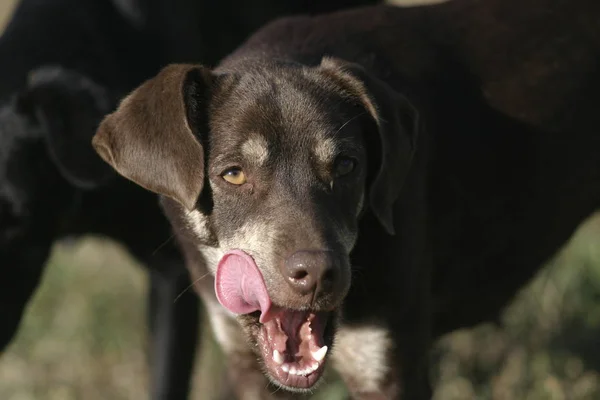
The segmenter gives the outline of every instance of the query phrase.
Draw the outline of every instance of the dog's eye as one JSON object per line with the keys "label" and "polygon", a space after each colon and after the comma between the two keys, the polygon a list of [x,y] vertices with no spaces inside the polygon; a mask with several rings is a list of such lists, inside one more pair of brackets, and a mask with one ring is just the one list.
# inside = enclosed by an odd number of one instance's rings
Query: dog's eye
{"label": "dog's eye", "polygon": [[356,165],[356,160],[350,157],[341,156],[335,161],[334,172],[336,177],[340,177],[346,175],[350,173],[355,169]]}
{"label": "dog's eye", "polygon": [[244,173],[240,168],[236,167],[235,167],[225,171],[222,175],[223,179],[228,182],[235,185],[241,185],[245,183],[246,183],[246,178]]}

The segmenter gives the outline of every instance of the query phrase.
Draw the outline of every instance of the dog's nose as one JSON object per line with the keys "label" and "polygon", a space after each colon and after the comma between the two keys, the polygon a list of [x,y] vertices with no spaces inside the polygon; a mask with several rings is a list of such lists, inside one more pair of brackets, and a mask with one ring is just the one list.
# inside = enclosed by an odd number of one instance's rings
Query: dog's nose
{"label": "dog's nose", "polygon": [[283,273],[289,285],[297,292],[302,295],[307,294],[316,290],[329,290],[334,286],[335,282],[339,275],[336,266],[332,253],[328,251],[312,250],[303,250],[295,253],[286,260]]}

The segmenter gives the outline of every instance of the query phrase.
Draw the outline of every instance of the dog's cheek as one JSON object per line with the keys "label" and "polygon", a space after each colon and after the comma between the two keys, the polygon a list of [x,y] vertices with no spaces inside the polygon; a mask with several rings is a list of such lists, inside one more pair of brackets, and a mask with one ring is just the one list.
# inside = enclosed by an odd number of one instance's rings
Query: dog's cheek
{"label": "dog's cheek", "polygon": [[183,211],[185,226],[185,232],[189,239],[201,253],[204,259],[206,267],[214,276],[218,263],[226,251],[217,245],[218,241],[210,228],[210,222],[208,216],[197,210]]}
{"label": "dog's cheek", "polygon": [[338,195],[338,205],[337,209],[341,211],[337,228],[340,235],[340,241],[347,252],[351,251],[356,241],[358,233],[358,225],[359,219],[362,214],[365,203],[365,191],[363,190],[365,178],[361,176],[358,180],[351,184],[346,184]]}
{"label": "dog's cheek", "polygon": [[240,327],[240,323],[236,317],[218,303],[217,298],[208,294],[203,294],[202,298],[208,313],[208,317],[215,337],[222,349],[227,354],[231,354],[235,352],[243,353],[248,351],[248,334]]}
{"label": "dog's cheek", "polygon": [[185,219],[188,227],[194,235],[194,239],[200,242],[205,242],[209,239],[211,235],[209,225],[208,217],[196,209],[188,212],[184,211],[185,215]]}
{"label": "dog's cheek", "polygon": [[359,217],[362,211],[364,204],[364,193],[360,193],[358,199],[354,202],[350,206],[341,219],[335,224],[337,233],[338,241],[343,247],[346,253],[349,254],[353,249],[358,237],[358,227]]}
{"label": "dog's cheek", "polygon": [[339,226],[337,230],[337,240],[342,246],[344,250],[345,254],[350,254],[356,242],[357,238],[357,230],[355,224],[343,224],[343,226]]}

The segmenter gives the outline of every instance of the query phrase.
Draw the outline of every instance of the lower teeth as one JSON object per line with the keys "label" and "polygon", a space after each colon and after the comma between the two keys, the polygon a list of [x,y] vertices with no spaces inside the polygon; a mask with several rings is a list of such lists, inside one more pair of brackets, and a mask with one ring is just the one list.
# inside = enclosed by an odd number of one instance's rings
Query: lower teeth
{"label": "lower teeth", "polygon": [[303,370],[289,364],[284,364],[280,367],[284,372],[295,375],[304,376],[308,375],[318,369],[319,365],[320,364],[316,362],[309,366],[308,366],[304,369]]}

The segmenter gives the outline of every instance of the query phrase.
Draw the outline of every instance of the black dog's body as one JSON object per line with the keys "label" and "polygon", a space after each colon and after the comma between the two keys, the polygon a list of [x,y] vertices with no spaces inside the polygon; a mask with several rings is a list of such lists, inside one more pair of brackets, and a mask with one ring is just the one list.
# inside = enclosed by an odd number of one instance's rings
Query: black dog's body
{"label": "black dog's body", "polygon": [[198,332],[198,309],[196,297],[186,292],[174,304],[174,300],[190,283],[178,250],[172,240],[170,227],[160,211],[155,196],[117,176],[91,151],[90,139],[103,115],[115,108],[119,97],[156,72],[168,62],[191,61],[189,43],[195,43],[194,54],[196,60],[216,60],[244,39],[246,34],[268,20],[272,13],[311,12],[329,11],[356,3],[340,1],[314,5],[288,1],[277,12],[267,6],[274,2],[264,1],[263,10],[252,18],[239,14],[245,24],[241,26],[220,25],[217,37],[227,37],[224,43],[211,43],[217,23],[236,13],[231,4],[220,4],[204,12],[208,2],[192,1],[22,0],[0,40],[0,142],[0,283],[0,348],[5,347],[14,335],[26,305],[39,282],[52,242],[65,236],[99,234],[120,242],[139,260],[150,268],[151,278],[149,314],[153,337],[153,398],[168,399],[186,398]]}
{"label": "black dog's body", "polygon": [[[600,138],[596,133],[600,77],[596,62],[599,53],[598,6],[590,0],[574,6],[562,0],[531,0],[523,2],[455,0],[446,4],[409,9],[382,7],[350,11],[320,17],[283,19],[260,30],[213,72],[198,66],[172,66],[132,93],[102,125],[94,141],[99,154],[122,175],[164,196],[165,209],[181,241],[192,276],[215,275],[217,296],[208,278],[195,285],[211,312],[212,323],[228,356],[240,397],[263,398],[287,394],[265,390],[260,365],[274,383],[298,390],[312,387],[319,376],[323,352],[318,354],[319,368],[306,370],[304,344],[332,345],[333,332],[312,327],[311,321],[334,324],[320,315],[341,314],[332,360],[356,399],[428,398],[426,355],[431,339],[451,330],[495,318],[509,299],[569,238],[581,222],[599,207],[600,198]],[[337,178],[339,151],[349,153],[356,165],[342,181]],[[301,314],[308,321],[296,331],[284,325]],[[238,283],[227,269],[239,268],[250,283]],[[353,283],[348,293],[343,289],[351,258]],[[274,340],[284,334],[295,343],[282,349]],[[270,325],[270,301],[276,306],[278,329]],[[304,268],[299,275],[289,273],[299,254]],[[231,249],[241,249],[257,261],[248,261]],[[259,270],[266,289],[261,289],[255,269]],[[309,287],[313,297],[306,299],[302,285]],[[224,309],[243,315],[234,320]],[[305,337],[304,326],[315,328]],[[360,219],[351,213],[358,206]],[[240,257],[233,264],[226,257]]]}
{"label": "black dog's body", "polygon": [[120,179],[100,164],[88,145],[89,139],[103,115],[113,109],[118,98],[164,65],[166,59],[153,43],[155,36],[147,30],[139,29],[109,1],[91,0],[71,0],[49,1],[28,0],[19,4],[0,41],[0,99],[1,103],[0,132],[3,151],[0,160],[0,315],[0,348],[4,348],[14,336],[27,303],[39,283],[52,244],[61,237],[98,234],[122,243],[151,272],[151,291],[149,307],[153,355],[152,398],[186,398],[198,329],[198,301],[186,294],[175,304],[172,300],[190,284],[178,250],[172,243],[166,243],[170,237],[169,228],[153,197]]}

